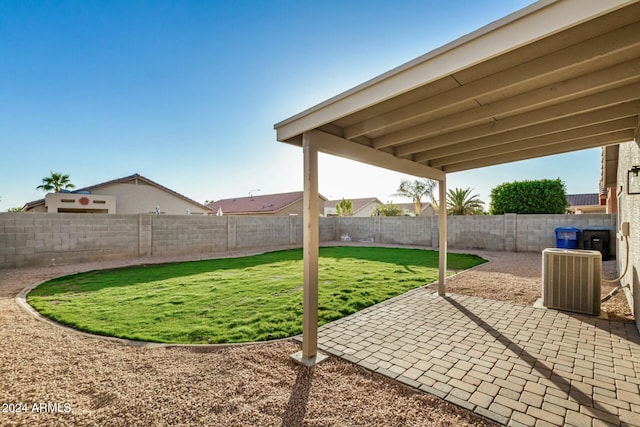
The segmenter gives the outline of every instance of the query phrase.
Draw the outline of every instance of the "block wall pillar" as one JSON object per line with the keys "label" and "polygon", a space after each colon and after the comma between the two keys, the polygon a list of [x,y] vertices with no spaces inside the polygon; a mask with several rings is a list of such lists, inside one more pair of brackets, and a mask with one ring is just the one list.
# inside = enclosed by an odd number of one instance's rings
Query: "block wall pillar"
{"label": "block wall pillar", "polygon": [[516,240],[517,232],[517,214],[509,213],[504,214],[504,240],[505,238],[504,247],[504,251],[516,252],[517,250]]}
{"label": "block wall pillar", "polygon": [[152,244],[153,246],[153,216],[148,214],[138,214],[138,257],[149,257],[153,255]]}
{"label": "block wall pillar", "polygon": [[227,251],[235,250],[237,246],[237,218],[234,216],[227,216]]}

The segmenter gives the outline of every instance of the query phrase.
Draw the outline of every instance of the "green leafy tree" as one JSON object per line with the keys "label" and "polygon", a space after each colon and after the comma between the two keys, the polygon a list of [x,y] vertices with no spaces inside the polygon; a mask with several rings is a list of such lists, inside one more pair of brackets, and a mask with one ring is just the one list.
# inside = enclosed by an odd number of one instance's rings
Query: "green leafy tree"
{"label": "green leafy tree", "polygon": [[343,197],[341,201],[337,203],[336,207],[336,211],[339,216],[351,216],[353,212],[353,205],[351,200],[345,200]]}
{"label": "green leafy tree", "polygon": [[47,192],[53,191],[57,193],[61,190],[75,188],[75,185],[70,182],[69,175],[53,172],[51,170],[51,175],[42,179],[42,184],[35,188]]}
{"label": "green leafy tree", "polygon": [[406,179],[403,179],[395,195],[410,198],[414,204],[414,209],[416,216],[420,216],[422,213],[422,198],[426,196],[433,200],[434,198],[433,192],[437,184],[436,181],[429,179],[424,179],[411,181]]}
{"label": "green leafy tree", "polygon": [[482,214],[484,205],[484,202],[480,199],[478,194],[473,195],[471,194],[473,190],[470,188],[463,189],[459,187],[454,189],[449,189],[447,193],[447,215],[469,215]]}
{"label": "green leafy tree", "polygon": [[493,215],[498,215],[506,213],[529,214],[564,214],[568,205],[566,195],[566,188],[564,182],[559,179],[547,179],[504,183],[492,189],[491,194],[491,200],[490,213]]}
{"label": "green leafy tree", "polygon": [[372,213],[371,216],[402,216],[403,214],[402,210],[392,203],[388,202],[387,204],[383,205],[382,204],[377,206]]}
{"label": "green leafy tree", "polygon": [[20,207],[11,207],[13,208],[9,208],[5,211],[9,212],[18,213],[16,212],[21,212],[22,210],[22,208]]}

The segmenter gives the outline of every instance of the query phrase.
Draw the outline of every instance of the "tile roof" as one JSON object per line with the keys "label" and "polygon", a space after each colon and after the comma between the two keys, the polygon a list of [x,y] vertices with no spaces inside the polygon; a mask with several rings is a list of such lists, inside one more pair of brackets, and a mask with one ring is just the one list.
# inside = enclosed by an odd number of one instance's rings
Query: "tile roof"
{"label": "tile roof", "polygon": [[600,201],[598,193],[589,193],[587,194],[573,194],[567,195],[567,201],[570,206],[580,206],[599,205]]}
{"label": "tile roof", "polygon": [[[281,193],[265,195],[257,195],[246,197],[242,197],[226,199],[222,199],[206,205],[215,215],[221,209],[223,214],[240,214],[263,213],[273,213],[279,211],[303,198],[303,191],[297,191],[295,192]],[[326,200],[323,196],[319,195],[322,199]]]}

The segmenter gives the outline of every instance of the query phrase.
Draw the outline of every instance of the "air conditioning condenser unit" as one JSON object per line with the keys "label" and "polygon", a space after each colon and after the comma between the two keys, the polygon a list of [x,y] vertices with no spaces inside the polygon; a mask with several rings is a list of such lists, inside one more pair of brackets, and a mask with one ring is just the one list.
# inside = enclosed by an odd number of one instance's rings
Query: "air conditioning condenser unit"
{"label": "air conditioning condenser unit", "polygon": [[551,308],[596,316],[600,313],[601,278],[602,266],[602,260],[600,251],[569,249],[546,248],[543,252],[542,291],[543,306]]}

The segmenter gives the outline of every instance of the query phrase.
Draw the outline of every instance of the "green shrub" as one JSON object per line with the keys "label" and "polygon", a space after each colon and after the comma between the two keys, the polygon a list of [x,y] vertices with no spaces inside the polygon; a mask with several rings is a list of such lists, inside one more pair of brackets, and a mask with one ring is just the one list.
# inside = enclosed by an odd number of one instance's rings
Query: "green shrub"
{"label": "green shrub", "polygon": [[553,180],[549,179],[504,183],[492,189],[491,194],[491,199],[490,214],[494,215],[498,215],[506,213],[529,214],[564,214],[568,205],[567,201],[565,184],[558,178]]}
{"label": "green shrub", "polygon": [[385,205],[380,204],[376,207],[371,214],[371,216],[403,216],[403,211],[394,204],[389,202]]}

